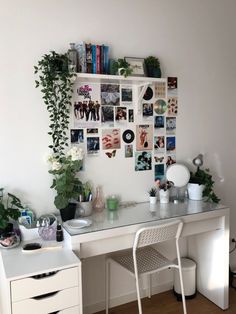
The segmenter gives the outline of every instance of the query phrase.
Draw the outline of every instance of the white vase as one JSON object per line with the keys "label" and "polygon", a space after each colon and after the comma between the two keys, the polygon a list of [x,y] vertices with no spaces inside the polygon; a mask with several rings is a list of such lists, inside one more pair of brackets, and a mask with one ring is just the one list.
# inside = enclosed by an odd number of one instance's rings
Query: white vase
{"label": "white vase", "polygon": [[200,185],[195,183],[189,183],[187,187],[188,191],[189,199],[192,200],[202,200],[203,196],[202,197],[203,191],[205,187],[204,185]]}
{"label": "white vase", "polygon": [[157,197],[155,196],[151,196],[149,197],[150,203],[151,204],[156,204],[157,202]]}
{"label": "white vase", "polygon": [[170,194],[169,190],[166,190],[166,191],[162,189],[160,191],[159,189],[160,203],[163,204],[169,203],[169,198]]}

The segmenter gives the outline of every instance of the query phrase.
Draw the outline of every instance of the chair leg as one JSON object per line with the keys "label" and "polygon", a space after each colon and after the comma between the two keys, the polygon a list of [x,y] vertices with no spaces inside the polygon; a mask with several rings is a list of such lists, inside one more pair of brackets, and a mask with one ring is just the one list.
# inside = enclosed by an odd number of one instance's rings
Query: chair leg
{"label": "chair leg", "polygon": [[139,284],[139,280],[138,276],[135,275],[136,287],[137,296],[138,306],[139,314],[142,314],[142,307],[141,302],[140,291]]}
{"label": "chair leg", "polygon": [[106,263],[105,277],[105,296],[106,310],[106,314],[108,314],[109,310],[110,293],[110,262],[107,258],[106,261],[105,265]]}
{"label": "chair leg", "polygon": [[150,273],[148,276],[148,298],[151,298],[152,292],[152,277]]}
{"label": "chair leg", "polygon": [[184,314],[187,314],[186,305],[184,290],[183,281],[182,272],[181,268],[177,269],[179,270],[180,284],[181,288],[182,300],[183,306],[183,310]]}

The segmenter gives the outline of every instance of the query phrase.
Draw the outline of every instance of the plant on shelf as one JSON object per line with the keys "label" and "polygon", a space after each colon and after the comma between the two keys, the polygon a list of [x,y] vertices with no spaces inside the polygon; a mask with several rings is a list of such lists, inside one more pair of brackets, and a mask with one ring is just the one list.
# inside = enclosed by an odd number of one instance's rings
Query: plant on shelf
{"label": "plant on shelf", "polygon": [[152,187],[148,192],[149,196],[152,197],[156,197],[157,193],[157,189],[154,187]]}
{"label": "plant on shelf", "polygon": [[4,197],[4,189],[0,187],[0,227],[1,231],[0,233],[3,233],[8,231],[8,225],[12,219],[16,221],[20,216],[20,212],[19,208],[23,208],[23,207],[19,198],[12,194],[8,193],[6,200]]}
{"label": "plant on shelf", "polygon": [[77,75],[71,69],[69,60],[67,54],[59,54],[53,51],[48,54],[45,54],[35,67],[35,74],[38,74],[38,79],[35,80],[36,88],[41,87],[41,91],[43,94],[43,100],[49,113],[50,123],[49,127],[51,131],[47,133],[52,137],[52,142],[49,146],[57,158],[64,154],[64,150],[65,146],[68,146],[67,141],[68,139],[67,134],[69,122],[71,101],[73,90],[73,78]]}
{"label": "plant on shelf", "polygon": [[126,58],[119,58],[118,60],[113,63],[112,67],[114,72],[119,74],[120,75],[124,75],[122,76],[126,77],[132,74],[133,70],[130,66],[130,64],[124,59]]}
{"label": "plant on shelf", "polygon": [[168,181],[163,181],[161,182],[160,180],[156,180],[158,181],[156,182],[159,190],[167,191],[168,190],[173,186],[174,186],[174,183],[171,181],[166,180]]}
{"label": "plant on shelf", "polygon": [[148,76],[151,77],[155,77],[160,78],[161,76],[161,72],[159,59],[153,56],[148,56],[150,57],[145,58],[145,64],[147,71]]}

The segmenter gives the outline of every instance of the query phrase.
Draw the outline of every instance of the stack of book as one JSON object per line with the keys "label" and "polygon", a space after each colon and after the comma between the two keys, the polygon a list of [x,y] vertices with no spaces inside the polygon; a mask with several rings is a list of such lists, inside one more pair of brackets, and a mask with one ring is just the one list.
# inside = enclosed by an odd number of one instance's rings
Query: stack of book
{"label": "stack of book", "polygon": [[78,43],[75,47],[78,53],[79,62],[78,63],[78,68],[79,72],[85,73],[102,74],[108,74],[108,55],[109,47],[105,45],[100,45],[88,44],[84,42]]}

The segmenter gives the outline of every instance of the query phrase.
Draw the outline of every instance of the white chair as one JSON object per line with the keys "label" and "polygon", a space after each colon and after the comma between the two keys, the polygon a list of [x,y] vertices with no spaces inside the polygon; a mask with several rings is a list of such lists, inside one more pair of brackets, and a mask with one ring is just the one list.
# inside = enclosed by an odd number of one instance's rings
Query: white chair
{"label": "white chair", "polygon": [[[136,232],[133,247],[133,249],[123,251],[117,254],[109,256],[106,260],[106,314],[108,314],[110,294],[110,263],[114,262],[122,267],[135,277],[139,314],[142,314],[142,309],[139,285],[139,276],[148,275],[149,281],[149,297],[151,297],[151,273],[158,272],[167,269],[171,267],[176,268],[179,270],[183,309],[184,314],[187,314],[186,307],[183,283],[179,245],[179,238],[182,230],[183,224],[180,220],[175,220],[171,222],[149,227],[142,228]],[[152,247],[151,245],[169,240],[175,238],[176,242],[177,263],[169,260]]]}

